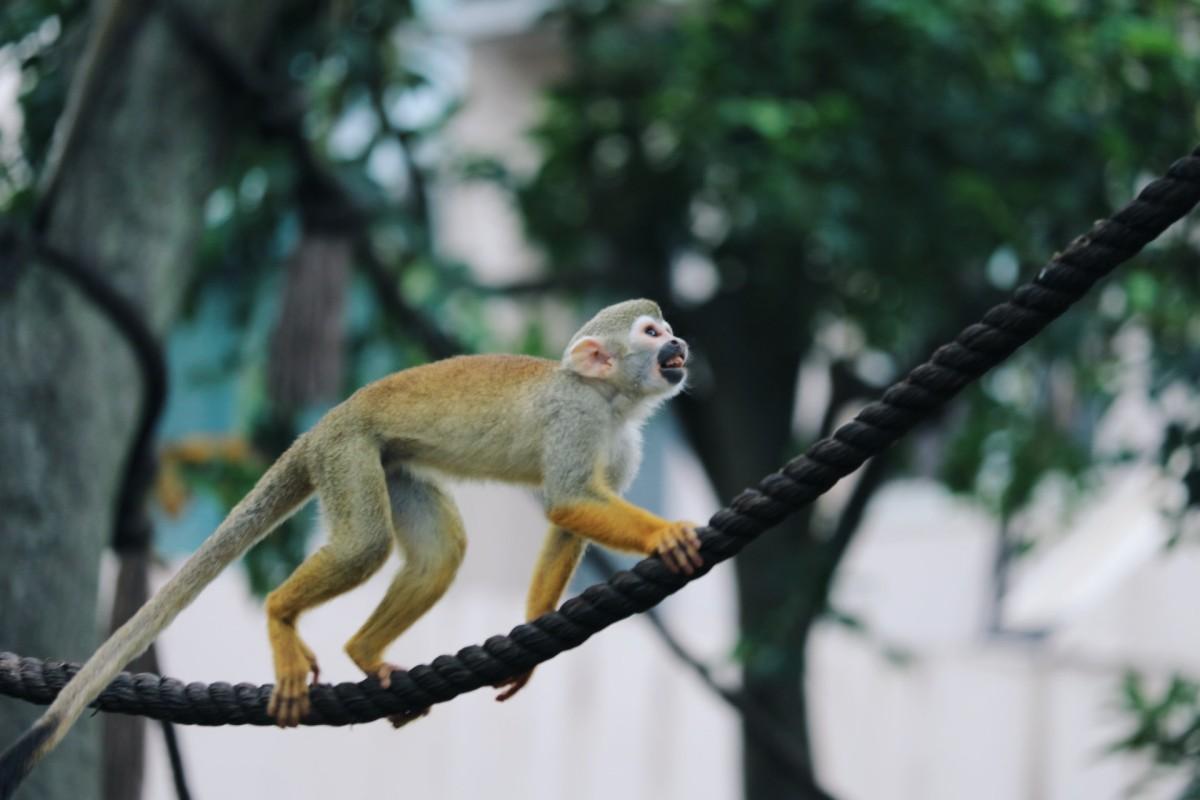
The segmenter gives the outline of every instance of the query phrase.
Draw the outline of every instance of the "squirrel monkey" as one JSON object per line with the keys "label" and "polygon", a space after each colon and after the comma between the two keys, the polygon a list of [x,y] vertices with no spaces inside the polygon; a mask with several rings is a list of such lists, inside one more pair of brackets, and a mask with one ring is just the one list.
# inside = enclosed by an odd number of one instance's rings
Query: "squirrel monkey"
{"label": "squirrel monkey", "polygon": [[[669,568],[689,574],[702,565],[699,540],[691,523],[667,521],[620,498],[641,461],[641,424],[657,406],[683,389],[688,345],[675,336],[654,301],[638,299],[604,308],[573,336],[560,361],[513,355],[461,356],[401,371],[360,389],[297,439],[169,582],[97,650],[39,720],[0,759],[0,797],[5,797],[36,761],[57,744],[84,709],[225,567],[316,493],[329,523],[329,542],[304,561],[267,599],[268,630],[277,681],[267,710],[283,728],[298,725],[309,709],[308,676],[318,677],[317,659],[296,632],[299,614],[363,582],[381,566],[395,542],[405,561],[379,605],[345,646],[350,658],[368,675],[387,685],[395,666],[384,661],[384,649],[443,595],[461,562],[466,542],[460,514],[440,483],[442,476],[503,481],[540,487],[550,528],[535,567],[525,610],[528,620],[554,609],[588,541],[639,554],[658,554]],[[528,682],[529,672],[500,684],[499,700],[508,699]],[[398,725],[426,712],[392,720]]]}

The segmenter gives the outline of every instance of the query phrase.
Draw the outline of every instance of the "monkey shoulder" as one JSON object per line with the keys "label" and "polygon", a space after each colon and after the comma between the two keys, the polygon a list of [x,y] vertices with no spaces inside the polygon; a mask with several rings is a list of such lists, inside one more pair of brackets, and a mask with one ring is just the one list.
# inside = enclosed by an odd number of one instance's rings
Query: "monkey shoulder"
{"label": "monkey shoulder", "polygon": [[539,389],[538,404],[546,409],[548,414],[577,425],[587,420],[597,424],[609,423],[615,417],[612,400],[596,382],[587,380],[568,370],[558,368]]}

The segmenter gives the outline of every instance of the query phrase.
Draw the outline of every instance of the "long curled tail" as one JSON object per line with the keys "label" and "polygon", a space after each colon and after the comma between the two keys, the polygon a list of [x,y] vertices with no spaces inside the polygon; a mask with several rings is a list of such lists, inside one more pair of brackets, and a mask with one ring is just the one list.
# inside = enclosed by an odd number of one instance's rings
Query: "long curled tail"
{"label": "long curled tail", "polygon": [[56,746],[87,707],[117,675],[123,667],[147,649],[152,641],[222,570],[294,512],[314,491],[304,457],[304,436],[271,466],[248,495],[234,508],[219,527],[184,564],[181,569],[93,654],[40,718],[0,756],[0,800],[8,800],[36,763]]}

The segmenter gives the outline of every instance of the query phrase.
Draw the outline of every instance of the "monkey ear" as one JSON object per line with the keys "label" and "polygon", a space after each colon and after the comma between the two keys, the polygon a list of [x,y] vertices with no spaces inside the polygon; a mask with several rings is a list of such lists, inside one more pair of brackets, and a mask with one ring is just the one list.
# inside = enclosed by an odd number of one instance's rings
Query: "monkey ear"
{"label": "monkey ear", "polygon": [[567,355],[567,360],[571,369],[583,377],[594,378],[607,378],[614,369],[614,359],[612,354],[606,350],[600,339],[588,336],[581,338],[570,346]]}

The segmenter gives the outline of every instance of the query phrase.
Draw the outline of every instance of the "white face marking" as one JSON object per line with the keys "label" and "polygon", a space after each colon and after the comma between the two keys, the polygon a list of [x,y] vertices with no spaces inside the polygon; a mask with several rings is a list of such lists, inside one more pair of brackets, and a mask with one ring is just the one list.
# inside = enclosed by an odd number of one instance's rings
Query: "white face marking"
{"label": "white face marking", "polygon": [[642,315],[635,320],[631,327],[629,336],[631,344],[640,348],[651,347],[656,348],[672,335],[668,324],[649,315]]}
{"label": "white face marking", "polygon": [[[630,346],[636,351],[656,353],[665,345],[674,339],[672,327],[663,320],[651,315],[642,315],[633,322],[629,332]],[[649,377],[648,389],[652,388],[659,400],[675,395],[682,390],[684,384],[677,376],[673,375],[674,381],[663,375],[661,366],[657,362],[657,355]]]}

